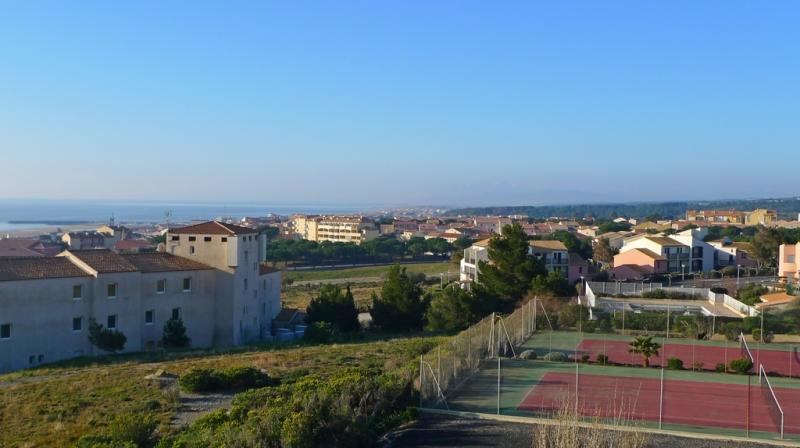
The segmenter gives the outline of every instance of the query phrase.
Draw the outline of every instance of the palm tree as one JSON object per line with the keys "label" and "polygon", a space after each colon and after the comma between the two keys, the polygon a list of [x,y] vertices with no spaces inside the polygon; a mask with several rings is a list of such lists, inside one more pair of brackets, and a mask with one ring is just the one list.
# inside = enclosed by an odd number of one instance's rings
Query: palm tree
{"label": "palm tree", "polygon": [[650,361],[650,357],[659,355],[659,351],[662,345],[654,341],[652,336],[638,336],[630,344],[629,352],[633,354],[639,354],[643,356],[643,367],[649,367]]}

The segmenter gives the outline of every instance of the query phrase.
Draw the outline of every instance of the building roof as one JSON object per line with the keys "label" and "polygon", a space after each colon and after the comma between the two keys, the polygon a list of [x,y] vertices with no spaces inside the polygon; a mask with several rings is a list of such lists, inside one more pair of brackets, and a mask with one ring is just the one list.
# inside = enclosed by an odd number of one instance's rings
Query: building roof
{"label": "building roof", "polygon": [[291,322],[296,319],[303,316],[303,312],[296,308],[282,308],[273,320],[280,322]]}
{"label": "building roof", "polygon": [[231,235],[252,234],[259,233],[256,229],[215,221],[206,222],[178,228],[170,229],[168,233],[175,234],[187,234],[210,235]]}
{"label": "building roof", "polygon": [[132,250],[156,247],[154,244],[146,240],[120,240],[115,243],[114,249],[119,251]]}
{"label": "building roof", "polygon": [[637,251],[650,258],[654,260],[667,260],[667,258],[661,255],[656,253],[649,249],[643,248],[633,248],[635,249],[631,249],[631,251]]}
{"label": "building roof", "polygon": [[186,258],[163,252],[126,254],[120,256],[137,270],[143,273],[178,271],[203,270],[209,270],[213,267]]}
{"label": "building roof", "polygon": [[490,242],[491,238],[487,238],[475,242],[474,241],[473,246],[484,247],[488,247]]}
{"label": "building roof", "polygon": [[69,250],[65,252],[72,255],[99,273],[114,273],[135,272],[139,270],[131,263],[121,255],[106,249],[90,249],[86,250]]}
{"label": "building roof", "polygon": [[529,242],[530,247],[537,249],[549,250],[556,251],[567,251],[566,247],[561,241],[555,240],[533,240]]}
{"label": "building roof", "polygon": [[61,247],[57,245],[49,244],[44,243],[38,239],[30,238],[6,238],[0,240],[0,257],[28,257],[53,256],[61,251]]}
{"label": "building roof", "polygon": [[265,264],[260,264],[259,267],[259,275],[265,275],[280,271],[281,270],[267,265]]}
{"label": "building roof", "polygon": [[82,270],[68,259],[63,257],[6,257],[0,259],[0,281],[32,280],[62,278],[77,277],[87,277],[91,275]]}
{"label": "building roof", "polygon": [[685,245],[671,238],[662,236],[647,236],[643,237],[662,246],[685,246]]}

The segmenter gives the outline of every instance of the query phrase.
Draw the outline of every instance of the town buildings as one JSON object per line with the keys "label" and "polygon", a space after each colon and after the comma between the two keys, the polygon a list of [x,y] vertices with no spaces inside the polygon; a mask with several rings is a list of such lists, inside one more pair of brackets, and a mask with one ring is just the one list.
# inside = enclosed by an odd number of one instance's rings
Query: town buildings
{"label": "town buildings", "polygon": [[271,322],[280,310],[280,273],[263,265],[267,239],[252,229],[213,221],[167,231],[166,252],[120,254],[107,250],[67,250],[55,257],[18,257],[0,258],[0,373],[78,356],[90,356],[104,353],[88,342],[88,323],[93,320],[107,328],[122,332],[127,338],[124,352],[150,350],[159,347],[164,324],[172,317],[182,318],[193,347],[226,347],[271,338]]}
{"label": "town buildings", "polygon": [[296,215],[290,219],[291,236],[317,242],[329,241],[360,244],[361,242],[368,241],[375,238],[379,235],[379,231],[371,220],[361,216],[318,216]]}
{"label": "town buildings", "polygon": [[758,225],[769,225],[778,219],[777,210],[757,209],[750,212],[733,210],[688,210],[686,213],[686,221],[693,222],[701,221],[703,222],[718,223],[735,224],[751,226]]}
{"label": "town buildings", "polygon": [[790,244],[784,244],[779,247],[779,256],[778,260],[779,264],[778,271],[778,276],[787,280],[787,282],[797,286],[800,281],[800,258],[800,243],[792,245]]}
{"label": "town buildings", "polygon": [[569,261],[567,248],[561,241],[555,240],[533,240],[529,242],[529,254],[543,262],[544,265],[548,272],[555,272],[562,273],[565,277],[567,276]]}
{"label": "town buildings", "polygon": [[[529,248],[528,255],[536,258],[541,261],[549,272],[559,272],[567,278],[570,274],[570,266],[572,265],[575,278],[578,278],[588,270],[588,266],[576,259],[570,260],[567,249],[562,242],[554,240],[534,240],[529,242]],[[479,274],[479,262],[489,262],[488,249],[490,239],[485,239],[476,242],[464,251],[464,255],[460,263],[460,280],[464,285],[477,281]]]}

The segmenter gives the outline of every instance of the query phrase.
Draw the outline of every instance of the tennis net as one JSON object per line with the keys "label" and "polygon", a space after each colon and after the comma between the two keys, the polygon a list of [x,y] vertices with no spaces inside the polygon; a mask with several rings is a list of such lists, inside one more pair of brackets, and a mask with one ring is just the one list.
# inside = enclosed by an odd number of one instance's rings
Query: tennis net
{"label": "tennis net", "polygon": [[772,419],[780,433],[782,439],[784,436],[784,413],[762,363],[759,367],[759,380],[761,393],[768,405],[769,413]]}
{"label": "tennis net", "polygon": [[752,353],[747,344],[746,339],[744,333],[740,333],[740,347],[741,357],[744,358],[749,359],[755,368],[755,359]]}

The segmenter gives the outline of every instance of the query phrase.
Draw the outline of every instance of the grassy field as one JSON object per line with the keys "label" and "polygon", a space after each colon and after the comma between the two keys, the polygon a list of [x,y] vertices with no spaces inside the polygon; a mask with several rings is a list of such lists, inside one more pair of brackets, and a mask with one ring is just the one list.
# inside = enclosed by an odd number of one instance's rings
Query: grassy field
{"label": "grassy field", "polygon": [[[391,266],[389,265],[371,266],[341,269],[332,269],[308,271],[284,271],[282,274],[284,278],[296,281],[310,281],[354,278],[375,277],[384,277]],[[408,273],[423,273],[430,276],[438,275],[442,273],[450,272],[453,279],[458,273],[458,266],[450,262],[434,262],[432,263],[425,263],[403,264],[402,266],[406,268]]]}
{"label": "grassy field", "polygon": [[[281,298],[283,307],[292,308],[306,309],[312,298],[319,295],[320,287],[291,287],[285,289],[281,294]],[[377,284],[371,285],[358,284],[350,287],[353,294],[356,304],[359,309],[367,309],[371,303],[371,297],[373,292],[379,295],[381,287]]]}
{"label": "grassy field", "polygon": [[266,369],[273,376],[321,372],[345,366],[375,366],[391,369],[414,360],[422,353],[430,349],[440,338],[420,337],[370,342],[312,346],[274,347],[252,347],[224,354],[205,352],[130,355],[47,367],[0,376],[0,447],[71,446],[82,435],[102,431],[116,415],[134,412],[151,412],[159,418],[161,431],[169,431],[169,421],[181,405],[174,392],[164,390],[146,380],[145,376],[159,369],[163,369],[170,373],[180,374],[194,367],[224,367],[249,366]]}

